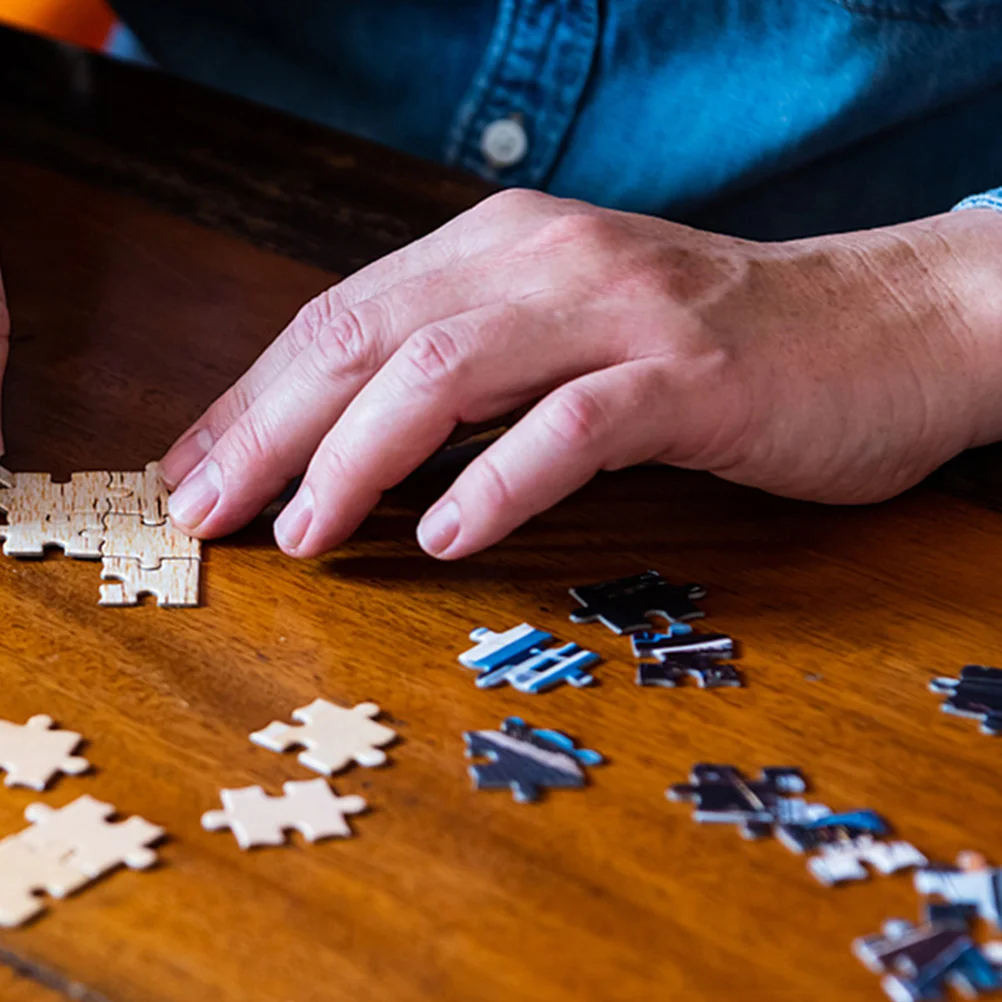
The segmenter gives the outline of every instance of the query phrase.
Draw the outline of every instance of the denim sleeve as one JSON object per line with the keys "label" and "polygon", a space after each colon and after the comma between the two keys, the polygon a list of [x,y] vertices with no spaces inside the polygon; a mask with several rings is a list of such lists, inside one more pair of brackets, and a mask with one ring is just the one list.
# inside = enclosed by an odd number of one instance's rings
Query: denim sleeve
{"label": "denim sleeve", "polygon": [[954,210],[977,208],[987,208],[1002,212],[1002,188],[997,188],[983,193],[970,196],[964,199],[954,207]]}

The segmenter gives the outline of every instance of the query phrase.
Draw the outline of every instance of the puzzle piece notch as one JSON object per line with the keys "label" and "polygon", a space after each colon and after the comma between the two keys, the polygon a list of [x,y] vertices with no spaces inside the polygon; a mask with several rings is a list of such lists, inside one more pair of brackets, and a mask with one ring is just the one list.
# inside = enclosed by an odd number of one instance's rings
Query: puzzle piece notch
{"label": "puzzle piece notch", "polygon": [[886,994],[895,1002],[930,1002],[941,999],[945,988],[952,986],[969,998],[1002,988],[1002,977],[988,956],[972,940],[963,916],[956,912],[952,918],[942,914],[936,920],[930,916],[919,926],[903,920],[891,920],[885,924],[881,934],[856,939],[852,946],[853,952],[872,972],[885,975],[881,983]]}
{"label": "puzzle piece notch", "polygon": [[100,604],[106,606],[136,606],[143,595],[153,595],[160,607],[194,607],[199,604],[200,560],[164,559],[156,569],[143,568],[139,560],[129,557],[102,557],[101,580],[108,583],[100,585]]}
{"label": "puzzle piece notch", "polygon": [[169,519],[161,524],[145,524],[138,515],[110,513],[104,517],[104,537],[99,554],[104,557],[130,558],[138,561],[142,569],[154,571],[165,559],[200,561],[201,553],[201,541],[178,530]]}
{"label": "puzzle piece notch", "polygon": [[303,726],[296,726],[273,720],[265,729],[250,734],[250,741],[275,752],[284,752],[293,747],[303,747],[297,759],[304,766],[328,776],[344,768],[353,761],[362,766],[372,767],[384,764],[388,756],[380,748],[396,739],[396,732],[374,720],[381,710],[375,703],[365,702],[350,708],[342,707],[318,697],[309,705],[293,710],[291,716]]}
{"label": "puzzle piece notch", "polygon": [[594,766],[604,761],[599,753],[588,749],[578,749],[571,738],[559,731],[530,728],[521,718],[512,717],[504,720],[499,731],[474,731],[464,733],[468,757],[486,757],[490,763],[470,765],[469,772],[476,789],[511,789],[515,802],[526,803],[537,801],[543,788],[579,788],[586,785],[587,776],[581,766]]}
{"label": "puzzle piece notch", "polygon": [[732,765],[698,763],[691,770],[689,783],[672,785],[665,793],[669,800],[695,803],[693,817],[698,823],[736,823],[742,836],[749,839],[764,837],[772,833],[776,825],[806,825],[832,813],[825,805],[811,803],[788,795],[805,792],[808,786],[801,770],[795,767],[773,766],[762,768],[758,780],[748,780],[741,771]]}
{"label": "puzzle piece notch", "polygon": [[658,659],[656,664],[638,663],[636,680],[638,685],[676,688],[687,677],[693,677],[701,688],[742,687],[741,675],[733,665],[719,663],[736,655],[736,645],[731,637],[718,633],[695,633],[686,623],[671,624],[668,633],[645,631],[632,635],[633,656],[640,658],[651,657]]}
{"label": "puzzle piece notch", "polygon": [[111,514],[138,515],[145,525],[161,525],[167,522],[169,494],[160,474],[159,463],[150,461],[143,471],[114,472],[110,473],[109,497]]}
{"label": "puzzle piece notch", "polygon": [[42,558],[47,548],[60,548],[67,557],[78,559],[100,559],[105,530],[102,518],[91,512],[81,513],[57,513],[43,516],[34,521],[20,521],[0,526],[0,538],[4,539],[3,553],[7,556],[23,558]]}
{"label": "puzzle piece notch", "polygon": [[1002,868],[990,867],[982,854],[966,852],[958,855],[956,866],[933,865],[919,870],[914,876],[915,889],[922,895],[938,895],[954,905],[973,909],[982,918],[1002,931]]}
{"label": "puzzle piece notch", "polygon": [[365,811],[368,802],[358,795],[338,796],[325,779],[284,783],[282,797],[269,797],[259,785],[235,790],[223,789],[220,794],[223,809],[204,813],[201,820],[204,828],[211,831],[229,828],[243,850],[256,846],[285,844],[287,831],[296,830],[309,842],[331,837],[349,837],[353,834],[344,816]]}
{"label": "puzzle piece notch", "polygon": [[587,623],[599,620],[617,635],[650,629],[649,616],[661,616],[670,623],[700,618],[705,614],[693,603],[705,596],[707,590],[698,584],[672,585],[656,571],[650,570],[643,573],[597,584],[570,588],[569,593],[584,607],[571,613],[570,620],[576,623]]}
{"label": "puzzle piece notch", "polygon": [[925,856],[909,843],[902,841],[883,842],[866,835],[841,843],[822,846],[819,855],[812,857],[807,864],[809,872],[822,884],[829,886],[849,881],[859,881],[867,879],[868,873],[863,864],[867,863],[884,876],[906,869],[925,866],[928,862]]}
{"label": "puzzle piece notch", "polygon": [[959,678],[936,678],[929,683],[929,689],[933,692],[948,697],[941,706],[942,711],[959,716],[981,720],[981,732],[993,736],[1002,734],[1002,670],[982,665],[967,665],[962,668]]}
{"label": "puzzle piece notch", "polygon": [[6,771],[5,786],[25,786],[41,792],[58,773],[79,775],[91,767],[87,759],[73,754],[83,740],[79,733],[55,728],[53,719],[46,715],[34,715],[23,726],[0,719],[0,768]]}
{"label": "puzzle piece notch", "polygon": [[469,633],[476,646],[459,655],[460,664],[480,671],[475,683],[478,688],[492,688],[506,682],[518,691],[532,694],[546,691],[564,681],[578,688],[590,685],[596,680],[586,670],[601,659],[598,655],[571,642],[556,648],[544,648],[552,639],[552,635],[524,623],[498,634],[482,626]]}

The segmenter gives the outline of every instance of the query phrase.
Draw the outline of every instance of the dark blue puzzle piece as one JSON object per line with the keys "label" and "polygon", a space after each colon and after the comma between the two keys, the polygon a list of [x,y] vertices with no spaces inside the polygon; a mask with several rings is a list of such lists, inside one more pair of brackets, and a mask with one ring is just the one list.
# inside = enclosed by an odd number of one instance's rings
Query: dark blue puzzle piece
{"label": "dark blue puzzle piece", "polygon": [[694,677],[701,688],[738,687],[742,685],[741,675],[733,665],[720,663],[721,660],[735,656],[736,646],[732,638],[721,633],[696,633],[685,624],[672,624],[668,633],[645,631],[636,634],[631,638],[635,657],[655,657],[658,664],[642,663],[638,665],[636,680],[638,685],[676,687],[688,676]]}
{"label": "dark blue puzzle piece", "polygon": [[620,634],[650,629],[649,616],[660,616],[672,623],[701,617],[705,614],[693,602],[705,596],[705,589],[698,584],[672,585],[654,570],[640,574],[592,585],[570,588],[570,594],[584,607],[571,613],[570,618],[574,623],[586,623],[599,620],[615,633]]}
{"label": "dark blue puzzle piece", "polygon": [[945,678],[934,679],[929,685],[930,691],[948,696],[940,708],[945,712],[981,720],[981,732],[994,736],[1002,733],[1002,669],[978,665],[967,665],[962,670],[959,679]]}

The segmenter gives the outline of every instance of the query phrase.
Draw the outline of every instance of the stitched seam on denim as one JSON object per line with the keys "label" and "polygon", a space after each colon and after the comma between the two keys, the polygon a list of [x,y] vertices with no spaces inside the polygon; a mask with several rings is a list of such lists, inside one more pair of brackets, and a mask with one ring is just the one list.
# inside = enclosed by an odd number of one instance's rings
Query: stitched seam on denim
{"label": "stitched seam on denim", "polygon": [[953,207],[953,211],[975,208],[987,208],[1002,212],[1002,188],[994,191],[971,196],[964,199]]}
{"label": "stitched seam on denim", "polygon": [[[513,184],[539,185],[550,171],[573,119],[592,66],[597,43],[598,25],[597,0],[513,0],[511,30],[503,51],[471,116],[465,118],[455,155],[459,164],[490,180]],[[529,153],[524,161],[500,172],[484,162],[478,143],[485,128],[494,120],[519,115],[529,138]]]}
{"label": "stitched seam on denim", "polygon": [[941,8],[925,11],[918,9],[908,11],[888,9],[867,0],[828,0],[832,3],[852,13],[880,20],[917,23],[957,29],[971,29],[998,24],[1002,24],[1002,5],[993,2],[990,6],[977,7],[951,14]]}

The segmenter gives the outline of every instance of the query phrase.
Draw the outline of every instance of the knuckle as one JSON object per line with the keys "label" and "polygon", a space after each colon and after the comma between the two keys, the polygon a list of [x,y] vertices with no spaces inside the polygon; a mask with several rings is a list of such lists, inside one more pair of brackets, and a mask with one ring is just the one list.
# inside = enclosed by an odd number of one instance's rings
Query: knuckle
{"label": "knuckle", "polygon": [[504,213],[526,214],[536,212],[543,206],[552,202],[553,197],[537,190],[513,187],[501,190],[489,196],[478,204],[478,209],[492,215],[497,212]]}
{"label": "knuckle", "polygon": [[544,405],[540,416],[546,430],[569,449],[578,450],[593,446],[603,435],[608,423],[605,407],[592,391],[572,386],[555,392]]}
{"label": "knuckle", "polygon": [[293,351],[303,350],[313,343],[318,332],[333,322],[344,307],[338,285],[329,288],[302,306],[289,326],[289,334]]}
{"label": "knuckle", "polygon": [[329,495],[332,486],[342,485],[351,482],[352,476],[349,462],[343,451],[331,441],[317,451],[310,462],[305,481],[318,489],[314,492],[319,496]]}
{"label": "knuckle", "polygon": [[494,460],[488,453],[479,458],[477,465],[478,481],[476,492],[478,499],[478,503],[484,506],[488,511],[501,512],[512,509],[515,503],[514,492],[507,478]]}
{"label": "knuckle", "polygon": [[314,331],[312,361],[317,374],[326,380],[368,372],[377,367],[377,343],[373,331],[375,324],[366,315],[368,310],[357,307],[343,310]]}
{"label": "knuckle", "polygon": [[404,353],[410,375],[406,377],[409,384],[424,385],[439,385],[457,375],[464,360],[465,353],[456,336],[446,328],[441,326],[429,326],[418,331],[408,340]]}
{"label": "knuckle", "polygon": [[603,250],[614,245],[618,238],[617,225],[599,211],[575,210],[549,220],[540,230],[536,238],[544,245],[550,247],[560,247],[571,245],[578,251],[585,253],[596,250]]}
{"label": "knuckle", "polygon": [[239,470],[255,467],[269,462],[275,452],[271,434],[257,421],[249,417],[239,421],[230,428],[220,441],[217,453],[224,466]]}

